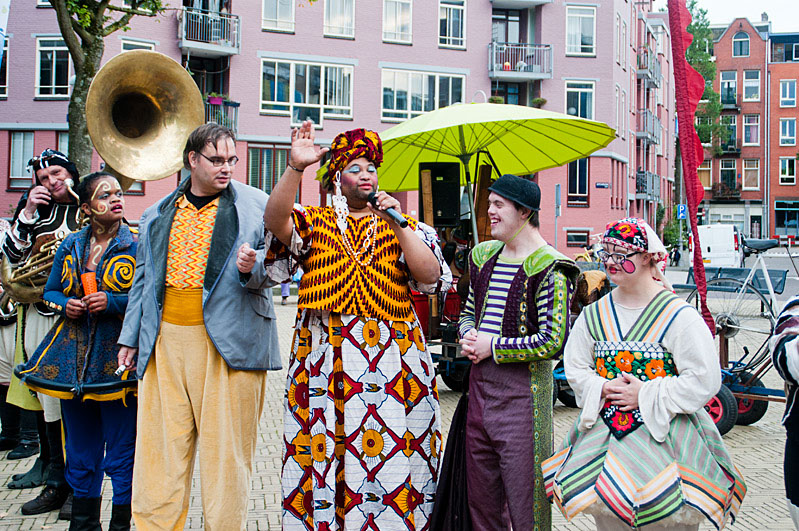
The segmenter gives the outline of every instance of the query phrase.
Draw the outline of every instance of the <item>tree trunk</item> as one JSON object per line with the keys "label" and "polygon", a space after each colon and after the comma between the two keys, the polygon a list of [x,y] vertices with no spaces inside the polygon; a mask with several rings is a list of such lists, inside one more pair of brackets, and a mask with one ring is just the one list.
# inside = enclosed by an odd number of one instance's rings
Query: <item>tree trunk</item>
{"label": "tree trunk", "polygon": [[76,164],[78,171],[81,176],[91,172],[91,165],[93,145],[89,137],[86,122],[85,109],[86,99],[90,85],[99,68],[104,50],[104,38],[98,37],[88,43],[83,42],[81,47],[85,56],[82,66],[76,69],[76,77],[68,109],[69,135],[69,158]]}

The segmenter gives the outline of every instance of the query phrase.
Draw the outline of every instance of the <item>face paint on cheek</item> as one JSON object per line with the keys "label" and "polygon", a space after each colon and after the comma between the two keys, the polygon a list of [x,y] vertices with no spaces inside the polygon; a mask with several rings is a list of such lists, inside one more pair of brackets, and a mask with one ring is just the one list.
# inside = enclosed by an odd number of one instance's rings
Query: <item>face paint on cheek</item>
{"label": "face paint on cheek", "polygon": [[621,267],[626,273],[631,274],[635,272],[636,271],[636,267],[634,263],[633,262],[629,260],[625,260],[621,265]]}
{"label": "face paint on cheek", "polygon": [[[90,203],[95,201],[97,197],[103,194],[112,190],[112,184],[107,180],[103,180],[97,184],[91,198]],[[95,208],[91,208],[91,211],[96,215],[102,215],[108,212],[109,208],[107,204],[102,203]]]}

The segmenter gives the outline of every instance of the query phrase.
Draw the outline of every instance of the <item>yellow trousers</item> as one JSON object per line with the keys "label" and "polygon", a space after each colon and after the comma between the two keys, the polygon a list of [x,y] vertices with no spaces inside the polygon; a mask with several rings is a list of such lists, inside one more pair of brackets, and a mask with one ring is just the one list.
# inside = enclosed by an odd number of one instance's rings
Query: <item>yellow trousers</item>
{"label": "yellow trousers", "polygon": [[183,529],[188,512],[195,452],[198,447],[205,530],[240,530],[246,527],[248,501],[259,419],[262,412],[266,375],[265,371],[239,371],[230,369],[215,348],[203,325],[181,326],[164,321],[151,358],[143,378],[139,383],[136,453],[134,466],[132,512],[138,531]]}

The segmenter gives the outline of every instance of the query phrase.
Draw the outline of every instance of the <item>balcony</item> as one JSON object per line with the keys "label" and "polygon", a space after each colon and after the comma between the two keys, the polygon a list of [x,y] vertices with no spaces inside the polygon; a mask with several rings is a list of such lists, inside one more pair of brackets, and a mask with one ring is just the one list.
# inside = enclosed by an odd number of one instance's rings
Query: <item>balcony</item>
{"label": "balcony", "polygon": [[738,200],[741,196],[741,186],[735,183],[719,182],[712,185],[712,199],[717,200]]}
{"label": "balcony", "polygon": [[637,74],[637,79],[641,79],[649,82],[652,86],[660,88],[663,76],[662,75],[661,64],[654,52],[645,49],[638,54],[636,76]]}
{"label": "balcony", "polygon": [[230,128],[233,132],[237,132],[238,114],[240,103],[231,101],[225,101],[220,104],[213,104],[205,101],[205,123],[215,123]]}
{"label": "balcony", "polygon": [[512,9],[516,10],[525,9],[546,4],[553,3],[553,0],[491,0],[493,8],[504,9]]}
{"label": "balcony", "polygon": [[489,77],[493,80],[508,82],[522,82],[552,78],[552,49],[550,45],[519,43],[510,43],[492,42],[489,46]]}
{"label": "balcony", "polygon": [[636,174],[636,199],[639,199],[649,201],[660,201],[660,176],[654,173],[648,171],[638,170]]}
{"label": "balcony", "polygon": [[240,54],[240,21],[238,16],[199,9],[184,7],[178,11],[178,31],[179,47],[183,53],[203,57],[214,58]]}
{"label": "balcony", "polygon": [[720,148],[722,156],[740,156],[741,152],[741,144],[740,139],[734,137],[734,134],[728,141],[720,144]]}
{"label": "balcony", "polygon": [[721,95],[720,93],[721,99],[722,110],[727,110],[725,111],[733,110],[740,113],[740,105],[738,100],[738,96],[734,88],[722,88]]}
{"label": "balcony", "polygon": [[662,124],[657,116],[648,109],[639,109],[637,116],[636,138],[655,144],[659,144],[661,139]]}

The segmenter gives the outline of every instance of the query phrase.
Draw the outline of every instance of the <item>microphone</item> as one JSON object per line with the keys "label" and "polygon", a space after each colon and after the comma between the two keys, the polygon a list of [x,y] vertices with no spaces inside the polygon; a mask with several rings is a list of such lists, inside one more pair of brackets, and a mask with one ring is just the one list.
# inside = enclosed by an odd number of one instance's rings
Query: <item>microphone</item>
{"label": "microphone", "polygon": [[[408,221],[400,214],[396,210],[392,208],[387,208],[384,212],[390,216],[402,229],[408,226]],[[377,207],[377,201],[375,192],[370,192],[367,198],[369,202],[372,206]]]}

